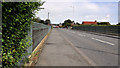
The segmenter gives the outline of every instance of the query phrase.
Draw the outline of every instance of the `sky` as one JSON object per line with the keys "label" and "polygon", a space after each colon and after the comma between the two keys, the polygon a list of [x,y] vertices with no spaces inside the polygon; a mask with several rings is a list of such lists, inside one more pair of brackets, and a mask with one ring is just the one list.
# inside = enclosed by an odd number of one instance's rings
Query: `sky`
{"label": "sky", "polygon": [[75,22],[79,22],[81,25],[82,21],[93,21],[97,20],[99,22],[110,22],[112,24],[117,24],[118,22],[118,4],[119,0],[44,0],[45,2],[43,6],[40,6],[44,8],[44,9],[37,12],[36,15],[37,17],[41,17],[39,18],[45,20],[48,18],[48,11],[50,14],[50,19],[52,24],[57,24],[62,23],[65,21],[63,20],[71,19],[72,21],[74,20]]}

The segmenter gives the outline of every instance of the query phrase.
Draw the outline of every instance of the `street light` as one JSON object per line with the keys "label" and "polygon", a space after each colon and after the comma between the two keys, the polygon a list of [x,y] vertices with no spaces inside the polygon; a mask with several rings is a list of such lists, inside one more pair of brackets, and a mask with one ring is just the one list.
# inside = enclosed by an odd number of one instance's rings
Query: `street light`
{"label": "street light", "polygon": [[48,11],[48,18],[49,20],[49,15],[50,13]]}

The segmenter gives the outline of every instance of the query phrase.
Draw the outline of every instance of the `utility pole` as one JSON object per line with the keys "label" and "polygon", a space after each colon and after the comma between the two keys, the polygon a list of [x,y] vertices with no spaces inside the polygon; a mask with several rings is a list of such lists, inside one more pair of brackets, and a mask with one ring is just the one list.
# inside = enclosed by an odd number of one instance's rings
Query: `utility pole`
{"label": "utility pole", "polygon": [[48,13],[48,20],[49,18],[49,11]]}

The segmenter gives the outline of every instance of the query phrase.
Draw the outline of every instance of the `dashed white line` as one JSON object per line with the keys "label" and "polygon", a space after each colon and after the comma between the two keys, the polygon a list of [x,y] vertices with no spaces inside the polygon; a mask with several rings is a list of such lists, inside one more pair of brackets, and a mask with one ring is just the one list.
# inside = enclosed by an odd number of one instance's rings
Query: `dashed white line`
{"label": "dashed white line", "polygon": [[115,44],[105,41],[98,39],[92,38],[92,39],[100,42],[109,44],[110,45],[115,45]]}
{"label": "dashed white line", "polygon": [[73,43],[63,36],[61,35],[71,46],[75,49],[75,51],[79,53],[91,66],[97,66],[97,64],[91,59],[81,50],[75,47]]}

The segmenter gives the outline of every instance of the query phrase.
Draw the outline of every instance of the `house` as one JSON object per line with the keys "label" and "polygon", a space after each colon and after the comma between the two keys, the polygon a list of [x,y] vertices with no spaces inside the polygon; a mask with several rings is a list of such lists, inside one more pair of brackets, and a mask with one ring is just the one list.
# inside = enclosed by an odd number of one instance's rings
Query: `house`
{"label": "house", "polygon": [[83,21],[82,24],[84,25],[88,25],[95,24],[96,26],[97,22],[96,20],[94,21]]}

